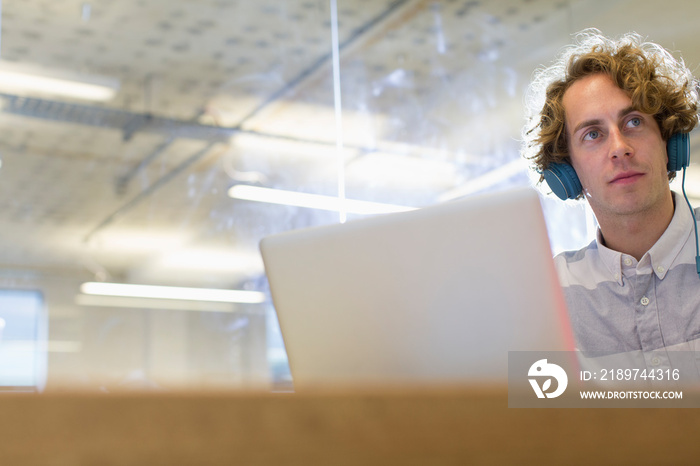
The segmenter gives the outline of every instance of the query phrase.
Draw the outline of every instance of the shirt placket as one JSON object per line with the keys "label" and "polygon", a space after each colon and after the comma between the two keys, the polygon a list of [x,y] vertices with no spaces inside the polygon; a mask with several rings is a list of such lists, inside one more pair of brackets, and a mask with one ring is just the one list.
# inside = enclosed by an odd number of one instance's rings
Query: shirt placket
{"label": "shirt placket", "polygon": [[664,349],[663,336],[660,325],[658,315],[659,310],[656,295],[656,277],[648,266],[642,271],[631,267],[625,270],[625,274],[634,274],[633,287],[635,318],[637,333],[648,369],[662,369],[670,365]]}

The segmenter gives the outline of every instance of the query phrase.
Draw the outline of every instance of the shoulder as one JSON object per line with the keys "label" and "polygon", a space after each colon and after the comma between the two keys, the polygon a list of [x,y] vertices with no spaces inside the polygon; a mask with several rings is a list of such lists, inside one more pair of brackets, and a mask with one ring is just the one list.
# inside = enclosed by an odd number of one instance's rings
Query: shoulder
{"label": "shoulder", "polygon": [[561,285],[565,287],[576,285],[582,285],[588,288],[594,288],[597,284],[602,265],[600,260],[597,242],[595,240],[580,250],[565,251],[558,254],[554,257],[554,262]]}
{"label": "shoulder", "polygon": [[554,261],[558,268],[560,267],[569,266],[581,262],[590,261],[593,257],[597,255],[598,248],[597,241],[594,240],[586,246],[578,250],[563,251],[554,256]]}

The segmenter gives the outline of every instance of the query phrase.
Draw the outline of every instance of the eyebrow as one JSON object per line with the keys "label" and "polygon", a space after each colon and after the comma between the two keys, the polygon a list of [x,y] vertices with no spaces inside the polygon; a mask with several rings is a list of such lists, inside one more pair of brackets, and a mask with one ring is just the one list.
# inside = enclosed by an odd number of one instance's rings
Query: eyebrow
{"label": "eyebrow", "polygon": [[[587,120],[580,123],[573,130],[572,134],[576,134],[579,130],[585,127],[598,125],[603,121],[599,119],[593,119],[591,120]],[[624,108],[618,112],[618,118],[620,119],[632,112],[637,110],[634,106],[631,105],[625,108]]]}

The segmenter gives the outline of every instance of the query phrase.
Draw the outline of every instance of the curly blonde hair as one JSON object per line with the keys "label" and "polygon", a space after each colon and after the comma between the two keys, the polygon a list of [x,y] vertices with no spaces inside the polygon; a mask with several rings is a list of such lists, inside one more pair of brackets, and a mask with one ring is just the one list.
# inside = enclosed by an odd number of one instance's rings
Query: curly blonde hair
{"label": "curly blonde hair", "polygon": [[[551,66],[537,70],[526,97],[527,117],[528,121],[523,130],[522,155],[531,161],[533,169],[540,174],[539,183],[543,180],[542,172],[552,164],[570,160],[566,133],[565,111],[562,102],[565,92],[576,81],[589,75],[602,73],[610,77],[616,85],[628,95],[635,109],[654,116],[659,126],[663,138],[667,141],[673,134],[690,132],[698,122],[698,82],[687,68],[682,59],[675,59],[665,48],[650,42],[645,42],[637,33],[628,33],[616,39],[607,38],[594,28],[577,33],[575,43],[567,48]],[[675,172],[669,172],[669,180],[675,176]]]}

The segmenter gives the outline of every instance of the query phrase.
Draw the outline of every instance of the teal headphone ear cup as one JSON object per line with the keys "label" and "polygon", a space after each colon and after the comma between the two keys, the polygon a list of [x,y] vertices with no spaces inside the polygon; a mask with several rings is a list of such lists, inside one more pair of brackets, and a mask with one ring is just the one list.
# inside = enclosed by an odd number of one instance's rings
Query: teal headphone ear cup
{"label": "teal headphone ear cup", "polygon": [[[582,187],[579,179],[573,167],[567,162],[550,164],[548,169],[543,171],[543,176],[553,193],[563,200],[570,199],[575,199],[582,192]],[[668,158],[667,171],[672,172],[681,170],[689,165],[690,159],[689,133],[675,133],[669,139],[667,143],[667,152]]]}
{"label": "teal headphone ear cup", "polygon": [[667,143],[668,164],[666,169],[670,172],[678,171],[688,166],[690,161],[689,137],[689,133],[674,133],[669,139]]}
{"label": "teal headphone ear cup", "polygon": [[582,186],[578,177],[573,167],[568,163],[554,163],[549,165],[549,168],[543,171],[544,178],[553,193],[563,200],[574,199],[582,192]]}

